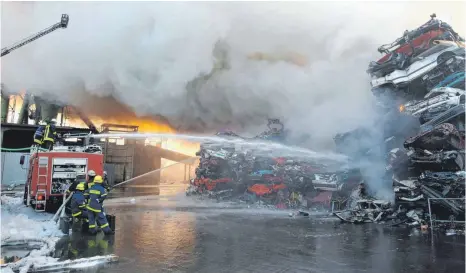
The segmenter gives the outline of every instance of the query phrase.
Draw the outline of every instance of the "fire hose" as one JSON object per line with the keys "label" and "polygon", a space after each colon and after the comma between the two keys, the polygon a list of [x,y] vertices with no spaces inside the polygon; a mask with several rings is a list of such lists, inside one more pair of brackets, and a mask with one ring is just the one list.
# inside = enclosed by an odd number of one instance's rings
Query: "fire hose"
{"label": "fire hose", "polygon": [[[28,147],[24,148],[0,148],[0,151],[12,152],[19,151],[28,151],[32,148],[31,147]],[[38,148],[38,150],[43,151],[49,151],[46,149],[42,148]]]}
{"label": "fire hose", "polygon": [[65,199],[65,197],[64,195],[64,199],[63,203],[58,210],[52,219],[55,223],[57,222],[59,218],[57,217],[62,216],[63,216],[66,203],[70,200],[73,194],[72,192],[69,197]]}

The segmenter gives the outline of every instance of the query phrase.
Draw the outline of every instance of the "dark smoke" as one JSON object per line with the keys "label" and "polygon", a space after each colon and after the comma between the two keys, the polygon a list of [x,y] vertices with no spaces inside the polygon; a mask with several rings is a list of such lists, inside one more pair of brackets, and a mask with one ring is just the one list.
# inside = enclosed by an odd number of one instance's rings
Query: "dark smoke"
{"label": "dark smoke", "polygon": [[[2,7],[2,47],[21,39],[59,20],[61,13],[70,14],[69,27],[46,36],[2,58],[2,82],[11,90],[24,90],[66,103],[83,105],[76,97],[87,95],[82,90],[99,97],[112,97],[138,115],[163,116],[173,127],[183,130],[202,132],[231,127],[252,134],[263,130],[266,117],[281,117],[293,136],[308,135],[307,145],[316,149],[332,149],[334,134],[353,129],[361,125],[373,123],[376,116],[366,68],[369,61],[379,57],[375,49],[381,44],[393,41],[407,28],[413,28],[428,20],[428,15],[434,11],[441,17],[441,10],[458,10],[442,2],[424,5],[436,10],[423,10],[423,4],[416,3],[354,2],[185,2],[3,2]],[[275,56],[305,55],[302,66],[286,61],[251,60],[246,57],[256,52],[266,53]],[[95,105],[109,115],[116,110],[102,105]]]}

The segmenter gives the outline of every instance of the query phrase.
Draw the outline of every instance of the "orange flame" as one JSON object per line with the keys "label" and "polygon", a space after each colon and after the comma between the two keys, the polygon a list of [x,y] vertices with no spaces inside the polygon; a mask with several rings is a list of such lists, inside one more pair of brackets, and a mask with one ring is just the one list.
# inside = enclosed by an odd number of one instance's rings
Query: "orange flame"
{"label": "orange flame", "polygon": [[[155,121],[149,118],[139,118],[107,119],[103,119],[99,117],[89,117],[89,118],[99,130],[101,125],[107,123],[107,124],[126,125],[139,126],[138,131],[142,133],[160,133],[175,134],[176,132],[173,128],[166,124],[162,124]],[[183,140],[169,139],[166,138],[164,139],[156,141],[160,143],[162,148],[185,154],[191,156],[195,156],[195,154],[199,149],[199,143],[195,143]],[[86,127],[85,123],[79,119],[67,119],[66,126],[77,127]]]}

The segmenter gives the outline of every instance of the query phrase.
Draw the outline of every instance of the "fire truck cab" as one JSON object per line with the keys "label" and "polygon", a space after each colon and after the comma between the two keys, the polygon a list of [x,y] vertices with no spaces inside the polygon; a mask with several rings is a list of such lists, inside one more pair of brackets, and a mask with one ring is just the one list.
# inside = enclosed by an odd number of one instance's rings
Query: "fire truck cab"
{"label": "fire truck cab", "polygon": [[19,163],[24,166],[25,158],[29,155],[29,163],[23,201],[26,206],[31,206],[37,211],[55,211],[63,202],[66,190],[77,178],[87,176],[88,170],[94,170],[97,175],[103,175],[103,158],[102,149],[99,145],[75,146],[68,146],[58,145],[53,147],[53,151],[41,151],[36,148],[31,148],[30,154],[22,155]]}

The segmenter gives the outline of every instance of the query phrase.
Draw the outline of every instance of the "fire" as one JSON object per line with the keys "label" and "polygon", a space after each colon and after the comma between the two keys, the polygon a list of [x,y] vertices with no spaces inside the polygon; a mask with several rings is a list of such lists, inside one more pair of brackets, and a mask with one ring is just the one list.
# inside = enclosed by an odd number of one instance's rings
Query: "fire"
{"label": "fire", "polygon": [[7,121],[11,123],[15,123],[17,121],[23,102],[23,98],[25,94],[25,91],[21,91],[20,93],[19,91],[19,95],[10,95],[9,98],[8,113],[8,117]]}
{"label": "fire", "polygon": [[[104,119],[97,117],[91,117],[89,118],[99,130],[102,124],[130,125],[134,126],[138,126],[138,131],[142,133],[161,133],[174,134],[177,132],[173,128],[166,124],[159,123],[149,118]],[[174,139],[163,138],[159,139],[147,139],[147,143],[148,145],[160,143],[162,148],[185,154],[191,156],[195,156],[195,154],[199,149],[199,143],[195,143],[187,141]],[[74,118],[72,119],[67,119],[66,126],[75,127],[86,127],[85,123],[79,119]]]}
{"label": "fire", "polygon": [[168,125],[157,122],[149,118],[132,118],[104,119],[97,117],[92,117],[88,117],[94,124],[98,128],[100,128],[102,124],[109,123],[107,124],[127,125],[138,126],[138,131],[142,133],[175,133],[175,130]]}
{"label": "fire", "polygon": [[[122,118],[114,119],[116,118],[104,119],[99,117],[91,116],[87,118],[89,118],[99,131],[103,124],[127,125],[134,126],[138,126],[138,132],[145,133],[175,133],[175,130],[166,124],[159,123],[149,118]],[[82,128],[87,126],[82,120],[76,117],[67,118],[64,124],[65,126]],[[60,117],[57,118],[60,120]]]}

